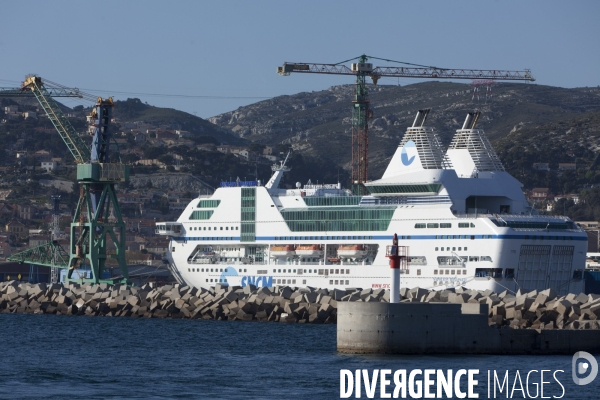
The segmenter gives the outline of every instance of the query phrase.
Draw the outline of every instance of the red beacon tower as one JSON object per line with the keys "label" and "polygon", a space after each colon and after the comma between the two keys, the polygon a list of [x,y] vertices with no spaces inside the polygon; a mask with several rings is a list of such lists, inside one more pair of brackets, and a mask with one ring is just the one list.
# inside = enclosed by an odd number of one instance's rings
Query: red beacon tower
{"label": "red beacon tower", "polygon": [[398,246],[398,238],[395,232],[393,239],[393,244],[386,247],[386,257],[390,259],[389,263],[392,274],[392,280],[390,288],[390,303],[399,303],[400,277],[400,270],[408,270],[408,246]]}

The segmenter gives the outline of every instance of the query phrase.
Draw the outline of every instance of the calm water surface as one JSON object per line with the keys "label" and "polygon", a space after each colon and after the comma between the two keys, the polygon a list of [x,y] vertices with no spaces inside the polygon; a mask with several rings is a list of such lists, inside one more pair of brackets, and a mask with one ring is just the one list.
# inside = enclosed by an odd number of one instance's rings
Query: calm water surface
{"label": "calm water surface", "polygon": [[[571,377],[571,356],[357,356],[341,355],[336,352],[336,325],[316,325],[190,320],[176,320],[0,314],[0,398],[5,399],[302,399],[337,399],[340,393],[340,369],[455,369],[480,369],[480,398],[487,398],[487,370],[510,371],[511,386],[515,370],[520,370],[523,377],[532,369],[565,370],[558,376],[566,391],[564,399],[600,399],[600,376],[588,386],[574,386]],[[561,395],[560,385],[547,385],[545,396]],[[512,398],[524,398],[519,391]],[[497,398],[507,398],[498,394]]]}

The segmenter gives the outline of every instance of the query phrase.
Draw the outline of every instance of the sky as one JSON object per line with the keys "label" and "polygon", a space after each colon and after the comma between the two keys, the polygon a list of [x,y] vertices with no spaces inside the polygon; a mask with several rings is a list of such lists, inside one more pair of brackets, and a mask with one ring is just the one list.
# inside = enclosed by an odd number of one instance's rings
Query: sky
{"label": "sky", "polygon": [[[206,118],[272,97],[327,89],[332,86],[353,83],[353,77],[315,74],[292,74],[286,77],[278,76],[275,68],[286,62],[336,63],[366,54],[375,57],[446,68],[531,70],[538,84],[568,87],[600,86],[600,23],[600,1],[540,1],[481,0],[439,1],[323,1],[305,0],[301,2],[256,0],[250,1],[206,1],[104,0],[100,2],[65,0],[42,1],[0,0],[0,87],[15,87],[30,73],[99,96],[123,100],[134,96],[154,106],[174,108]],[[410,78],[388,78],[380,80],[380,84],[406,85],[419,82]],[[65,99],[64,105],[78,105],[75,99]],[[374,66],[397,65],[373,60]]]}

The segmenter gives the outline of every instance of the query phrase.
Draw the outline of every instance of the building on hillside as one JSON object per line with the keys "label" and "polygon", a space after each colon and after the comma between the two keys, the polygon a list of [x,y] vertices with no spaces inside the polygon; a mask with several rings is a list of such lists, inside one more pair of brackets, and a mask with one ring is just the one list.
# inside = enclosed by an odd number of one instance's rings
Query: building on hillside
{"label": "building on hillside", "polygon": [[577,169],[576,164],[577,163],[559,163],[558,170],[561,171],[575,170]]}
{"label": "building on hillside", "polygon": [[30,205],[23,205],[19,204],[18,206],[17,204],[18,209],[19,217],[20,218],[24,220],[30,220],[34,218],[37,213],[37,207]]}
{"label": "building on hillside", "polygon": [[181,138],[188,138],[193,136],[191,132],[183,130],[176,130],[175,133]]}
{"label": "building on hillside", "polygon": [[50,173],[57,170],[58,168],[58,163],[54,161],[43,161],[45,162],[41,162],[41,169],[45,170],[48,173]]}
{"label": "building on hillside", "polygon": [[50,241],[51,239],[50,235],[34,235],[29,237],[29,247],[31,248],[36,247],[42,245],[44,245]]}
{"label": "building on hillside", "polygon": [[275,149],[271,146],[265,146],[262,153],[264,155],[272,155]]}
{"label": "building on hillside", "polygon": [[9,221],[5,226],[5,230],[10,233],[20,238],[27,238],[28,236],[28,229],[24,224],[17,220],[12,219],[14,220]]}
{"label": "building on hillside", "polygon": [[537,201],[544,201],[550,199],[552,196],[549,191],[549,188],[533,188],[529,196],[530,200]]}
{"label": "building on hillside", "polygon": [[146,244],[146,249],[147,251],[152,253],[164,255],[168,251],[169,241],[168,239],[164,239],[160,238],[161,239],[156,239]]}
{"label": "building on hillside", "polygon": [[[14,191],[11,189],[2,189],[4,190],[0,190],[0,200],[5,201],[14,197],[13,195]],[[0,208],[0,214],[2,214],[2,210]]]}
{"label": "building on hillside", "polygon": [[34,151],[33,155],[36,161],[40,162],[51,161],[52,159],[52,153],[46,150],[39,150],[35,152]]}
{"label": "building on hillside", "polygon": [[549,163],[534,163],[533,165],[533,169],[541,171],[550,171]]}
{"label": "building on hillside", "polygon": [[558,195],[554,196],[554,201],[556,202],[562,199],[571,200],[572,200],[574,204],[578,204],[579,202],[579,195],[575,194],[567,194],[565,195]]}
{"label": "building on hillside", "polygon": [[25,112],[21,115],[25,118],[23,119],[37,119],[37,113],[35,112],[27,111],[29,112]]}
{"label": "building on hillside", "polygon": [[247,149],[243,149],[239,151],[239,156],[244,160],[249,162],[254,161],[256,161],[257,157],[255,153],[250,151]]}

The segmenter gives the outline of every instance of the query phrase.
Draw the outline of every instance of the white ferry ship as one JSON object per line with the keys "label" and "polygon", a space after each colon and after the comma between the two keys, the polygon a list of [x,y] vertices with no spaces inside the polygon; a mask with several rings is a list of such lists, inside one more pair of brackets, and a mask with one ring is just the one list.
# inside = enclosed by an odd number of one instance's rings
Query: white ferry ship
{"label": "white ferry ship", "polygon": [[208,288],[219,283],[223,285],[290,286],[328,288],[389,288],[391,275],[385,249],[397,232],[400,244],[409,248],[409,261],[401,276],[401,286],[439,289],[460,286],[481,290],[490,289],[496,292],[553,288],[560,293],[578,293],[584,290],[582,277],[586,258],[587,234],[567,217],[538,215],[525,198],[520,183],[505,170],[482,130],[474,128],[480,113],[469,113],[461,129],[457,130],[448,149],[444,151],[436,132],[425,124],[429,110],[421,110],[405,134],[381,179],[367,182],[368,195],[358,196],[336,184],[297,184],[295,189],[278,188],[282,175],[289,170],[285,161],[273,166],[273,175],[265,185],[252,181],[225,182],[210,196],[200,196],[189,204],[176,222],[156,222],[157,233],[171,238],[167,259],[174,275],[180,282],[191,286]]}

